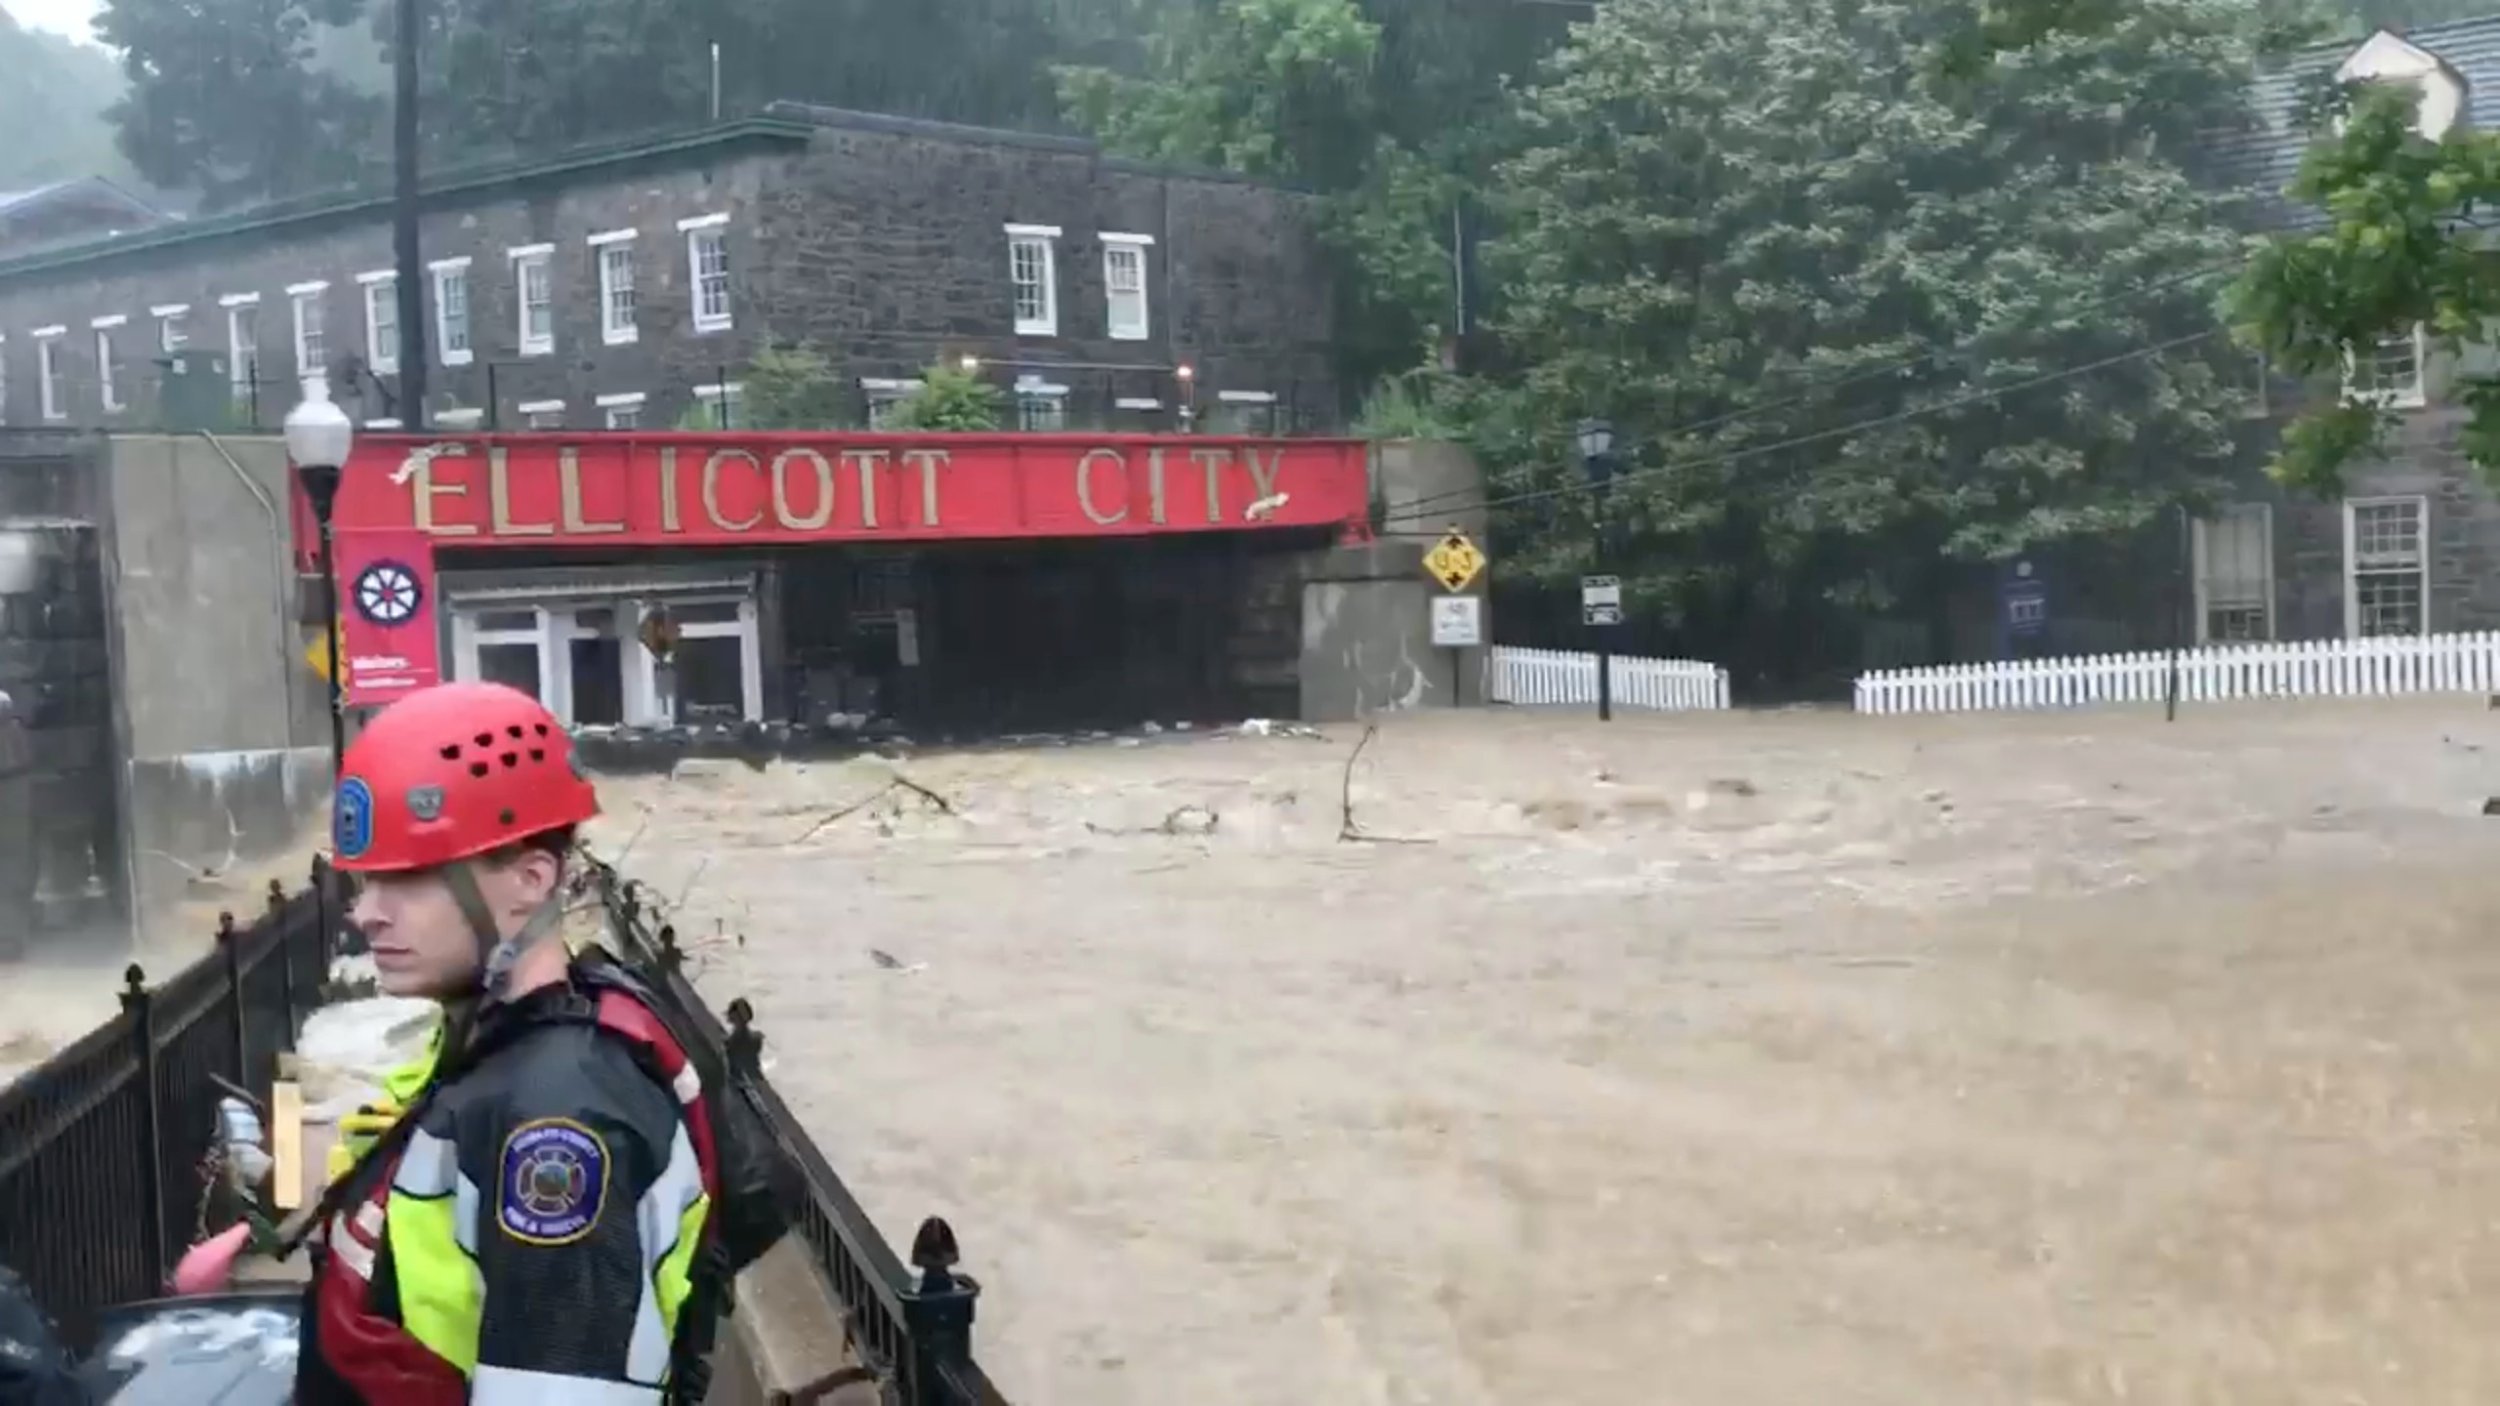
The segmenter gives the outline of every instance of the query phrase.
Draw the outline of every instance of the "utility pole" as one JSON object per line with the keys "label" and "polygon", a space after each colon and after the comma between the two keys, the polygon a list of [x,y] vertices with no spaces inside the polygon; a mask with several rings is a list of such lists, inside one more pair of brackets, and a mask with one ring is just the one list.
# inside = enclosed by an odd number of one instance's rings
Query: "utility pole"
{"label": "utility pole", "polygon": [[420,32],[419,0],[396,0],[394,143],[394,201],[395,289],[398,311],[399,417],[406,432],[422,432],[426,427],[427,338],[425,331],[425,302],[419,226],[419,164],[418,51]]}

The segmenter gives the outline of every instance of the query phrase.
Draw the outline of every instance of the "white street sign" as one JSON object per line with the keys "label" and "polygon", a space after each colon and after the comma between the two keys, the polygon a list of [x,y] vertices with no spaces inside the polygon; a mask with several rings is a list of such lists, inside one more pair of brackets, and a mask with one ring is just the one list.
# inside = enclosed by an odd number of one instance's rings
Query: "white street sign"
{"label": "white street sign", "polygon": [[1622,602],[1621,584],[1618,577],[1610,575],[1583,576],[1581,592],[1584,610],[1602,607],[1620,609]]}
{"label": "white street sign", "polygon": [[1452,596],[1433,597],[1431,620],[1433,646],[1446,648],[1469,648],[1482,646],[1482,596]]}

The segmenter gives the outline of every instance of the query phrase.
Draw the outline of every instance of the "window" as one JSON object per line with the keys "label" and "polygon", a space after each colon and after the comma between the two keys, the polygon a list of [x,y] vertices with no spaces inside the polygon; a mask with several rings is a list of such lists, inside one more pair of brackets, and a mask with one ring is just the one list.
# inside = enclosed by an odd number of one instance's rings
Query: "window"
{"label": "window", "polygon": [[725,385],[702,385],[693,388],[693,395],[704,410],[706,417],[714,427],[725,429],[744,423],[743,408],[743,386],[739,382]]}
{"label": "window", "polygon": [[115,333],[128,322],[126,315],[110,315],[93,319],[91,326],[94,332],[100,407],[106,413],[117,412],[125,408],[119,394],[117,349],[115,343]]}
{"label": "window", "polygon": [[640,392],[598,396],[596,404],[604,413],[605,427],[610,430],[631,430],[640,428],[646,395]]}
{"label": "window", "polygon": [[161,353],[170,356],[185,350],[188,344],[187,320],[189,308],[186,304],[159,305],[150,309],[150,315],[158,321],[158,345]]}
{"label": "window", "polygon": [[551,259],[552,245],[537,245],[510,250],[515,272],[519,351],[522,356],[552,355],[555,345]]}
{"label": "window", "polygon": [[680,722],[752,720],[760,714],[760,653],[757,647],[755,607],[748,600],[668,601],[668,612],[679,628],[679,643],[671,658],[675,676],[675,717]]}
{"label": "window", "polygon": [[2423,634],[2429,629],[2426,606],[2427,564],[2427,499],[2418,497],[2347,499],[2345,506],[2346,630],[2348,637]]}
{"label": "window", "polygon": [[1061,231],[1055,226],[1007,225],[1015,327],[1017,335],[1057,336],[1057,307],[1055,267],[1055,242]]}
{"label": "window", "polygon": [[917,379],[892,379],[862,378],[861,387],[866,401],[867,427],[871,430],[883,430],[889,428],[896,409],[922,389],[923,383]]}
{"label": "window", "polygon": [[40,407],[41,417],[46,420],[58,420],[66,418],[61,399],[59,381],[59,341],[66,331],[66,327],[54,326],[37,330],[32,334],[36,340]]}
{"label": "window", "polygon": [[1042,383],[1034,378],[1021,378],[1016,384],[1016,402],[1019,428],[1026,432],[1039,433],[1063,431],[1066,427],[1065,406],[1067,386]]}
{"label": "window", "polygon": [[730,329],[733,324],[729,267],[726,239],[727,214],[713,214],[681,221],[678,228],[687,235],[690,282],[693,298],[693,326],[697,333],[712,333]]}
{"label": "window", "polygon": [[366,361],[376,375],[395,375],[399,368],[399,322],[395,273],[388,271],[361,273],[357,279],[363,293],[366,340]]}
{"label": "window", "polygon": [[2199,639],[2203,643],[2224,643],[2273,639],[2272,517],[2268,504],[2230,504],[2215,517],[2196,521],[2192,543]]}
{"label": "window", "polygon": [[609,345],[631,344],[638,340],[633,230],[593,235],[589,242],[597,251],[603,341]]}
{"label": "window", "polygon": [[5,425],[8,421],[8,386],[5,335],[0,335],[0,425]]}
{"label": "window", "polygon": [[568,725],[663,724],[673,720],[751,721],[761,717],[763,699],[756,608],[752,598],[693,595],[659,601],[680,628],[679,644],[666,671],[636,642],[644,616],[643,604],[616,590],[579,598],[514,603],[475,601],[455,604],[451,611],[453,675],[499,682],[531,692]]}
{"label": "window", "polygon": [[239,406],[254,410],[258,395],[259,372],[257,320],[259,294],[237,294],[220,298],[221,306],[226,310],[230,384],[234,399]]}
{"label": "window", "polygon": [[452,367],[470,364],[472,360],[468,292],[470,259],[463,257],[434,262],[430,266],[434,279],[439,356],[443,366]]}
{"label": "window", "polygon": [[2425,366],[2427,361],[2426,333],[2419,324],[2409,333],[2381,341],[2366,357],[2346,356],[2346,396],[2353,401],[2372,402],[2397,409],[2418,408],[2426,404]]}
{"label": "window", "polygon": [[522,403],[516,408],[523,417],[526,428],[533,430],[555,430],[565,428],[565,402],[557,399]]}
{"label": "window", "polygon": [[1220,411],[1214,427],[1216,432],[1252,436],[1265,436],[1279,433],[1276,399],[1273,393],[1258,391],[1224,391],[1219,393]]}
{"label": "window", "polygon": [[1107,333],[1112,340],[1146,340],[1150,335],[1150,322],[1146,275],[1146,249],[1154,243],[1152,236],[1108,233],[1101,235],[1104,245],[1104,271],[1107,306]]}
{"label": "window", "polygon": [[287,290],[292,306],[296,374],[301,381],[327,374],[326,321],[322,297],[328,285],[325,281],[290,286]]}

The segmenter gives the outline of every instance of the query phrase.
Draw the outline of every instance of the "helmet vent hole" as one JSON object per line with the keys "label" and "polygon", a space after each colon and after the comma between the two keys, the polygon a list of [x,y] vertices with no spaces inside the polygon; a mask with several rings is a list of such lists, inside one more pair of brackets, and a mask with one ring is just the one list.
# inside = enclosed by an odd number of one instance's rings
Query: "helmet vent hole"
{"label": "helmet vent hole", "polygon": [[480,732],[474,736],[473,741],[475,745],[481,748],[491,747],[494,740],[492,732]]}
{"label": "helmet vent hole", "polygon": [[524,730],[519,724],[507,725],[506,731],[509,737],[516,740],[524,738]]}
{"label": "helmet vent hole", "polygon": [[531,761],[535,763],[544,762],[546,758],[545,750],[538,748],[531,748],[528,754]]}
{"label": "helmet vent hole", "polygon": [[516,823],[517,817],[514,811],[507,808],[499,812],[499,824],[510,825]]}
{"label": "helmet vent hole", "polygon": [[455,743],[439,748],[439,754],[444,761],[457,761],[462,753],[459,744]]}
{"label": "helmet vent hole", "polygon": [[549,735],[551,730],[548,724],[542,722],[535,725],[535,730],[538,736],[543,738]]}
{"label": "helmet vent hole", "polygon": [[500,757],[501,764],[508,769],[517,767],[519,759],[518,754],[514,752],[503,752]]}
{"label": "helmet vent hole", "polygon": [[468,768],[470,774],[476,778],[486,777],[490,772],[491,768],[483,761],[473,761]]}

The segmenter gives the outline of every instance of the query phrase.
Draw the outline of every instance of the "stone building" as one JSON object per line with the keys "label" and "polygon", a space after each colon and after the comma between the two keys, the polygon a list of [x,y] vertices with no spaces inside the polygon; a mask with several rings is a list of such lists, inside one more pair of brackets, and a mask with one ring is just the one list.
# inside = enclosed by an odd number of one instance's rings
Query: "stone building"
{"label": "stone building", "polygon": [[[831,365],[850,425],[871,428],[928,366],[972,361],[1012,399],[1015,427],[1273,432],[1332,424],[1340,409],[1328,351],[1334,308],[1304,196],[1223,176],[1163,170],[1107,156],[1091,143],[782,104],[754,118],[430,179],[422,225],[431,428],[742,428],[745,376],[767,346],[806,346]],[[284,417],[307,370],[327,373],[337,397],[377,427],[401,423],[390,200],[344,195],[182,221],[0,259],[0,423],[20,427],[269,427]]]}

